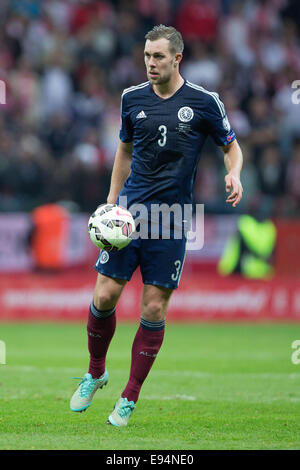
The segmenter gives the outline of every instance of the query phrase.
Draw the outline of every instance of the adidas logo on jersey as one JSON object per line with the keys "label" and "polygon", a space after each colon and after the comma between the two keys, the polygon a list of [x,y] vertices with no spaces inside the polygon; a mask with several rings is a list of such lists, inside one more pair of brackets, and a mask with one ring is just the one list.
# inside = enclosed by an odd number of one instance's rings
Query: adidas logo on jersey
{"label": "adidas logo on jersey", "polygon": [[142,110],[136,117],[136,119],[147,118],[147,117],[144,111]]}

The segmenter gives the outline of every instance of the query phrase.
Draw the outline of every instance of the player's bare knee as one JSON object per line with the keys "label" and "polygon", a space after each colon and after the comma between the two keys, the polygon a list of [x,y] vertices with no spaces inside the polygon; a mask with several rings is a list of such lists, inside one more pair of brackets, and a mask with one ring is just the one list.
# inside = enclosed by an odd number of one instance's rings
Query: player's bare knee
{"label": "player's bare knee", "polygon": [[93,301],[95,306],[98,310],[107,310],[115,307],[118,301],[126,282],[122,280],[116,280],[99,274],[97,280],[95,288],[94,293]]}
{"label": "player's bare knee", "polygon": [[99,310],[107,310],[113,308],[116,304],[117,301],[114,295],[113,295],[108,292],[104,292],[96,293],[95,291],[94,295],[93,300],[95,307]]}
{"label": "player's bare knee", "polygon": [[153,300],[146,303],[143,303],[142,308],[142,317],[147,320],[155,322],[160,321],[165,318],[164,303],[162,302]]}
{"label": "player's bare knee", "polygon": [[118,294],[117,296],[113,289],[104,288],[106,289],[100,288],[102,289],[95,290],[93,300],[95,307],[99,310],[105,310],[113,308],[116,304],[118,300]]}

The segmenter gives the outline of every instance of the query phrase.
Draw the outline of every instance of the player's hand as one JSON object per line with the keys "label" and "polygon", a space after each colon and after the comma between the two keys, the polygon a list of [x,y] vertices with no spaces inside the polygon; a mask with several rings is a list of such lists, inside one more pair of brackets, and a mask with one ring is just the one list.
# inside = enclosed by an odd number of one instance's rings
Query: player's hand
{"label": "player's hand", "polygon": [[109,204],[115,204],[117,199],[117,196],[109,194],[107,198],[107,201],[105,201]]}
{"label": "player's hand", "polygon": [[225,176],[225,184],[226,192],[230,192],[231,191],[230,195],[226,198],[226,203],[232,204],[233,208],[234,206],[235,208],[240,201],[242,197],[243,190],[242,185],[240,179],[236,175],[229,173]]}

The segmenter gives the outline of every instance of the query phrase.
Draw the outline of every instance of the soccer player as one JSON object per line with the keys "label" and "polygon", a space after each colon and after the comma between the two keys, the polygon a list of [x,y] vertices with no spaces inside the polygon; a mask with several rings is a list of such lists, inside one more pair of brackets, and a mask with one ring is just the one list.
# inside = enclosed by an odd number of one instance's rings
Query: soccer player
{"label": "soccer player", "polygon": [[[120,140],[116,153],[107,203],[118,203],[120,196],[127,196],[127,207],[139,202],[151,209],[151,204],[188,204],[192,202],[192,190],[201,149],[208,135],[212,136],[216,144],[222,148],[226,170],[225,187],[229,194],[226,201],[236,207],[242,196],[240,177],[243,157],[234,132],[230,127],[223,104],[216,93],[210,92],[184,79],[178,72],[184,46],[181,34],[174,28],[161,25],[153,28],[146,36],[144,55],[148,81],[124,90],[122,95]],[[106,354],[116,328],[116,305],[127,282],[139,264],[144,285],[141,307],[141,321],[133,342],[129,380],[107,421],[115,426],[126,426],[138,400],[141,388],[150,370],[163,342],[167,310],[172,291],[178,287],[185,256],[186,238],[183,234],[180,240],[174,237],[153,239],[138,238],[133,240],[127,247],[117,252],[101,252],[95,266],[98,275],[95,287],[93,301],[90,306],[87,328],[90,359],[89,368],[71,399],[70,408],[74,411],[82,411],[89,407],[96,391],[108,383],[108,373],[105,367]]]}

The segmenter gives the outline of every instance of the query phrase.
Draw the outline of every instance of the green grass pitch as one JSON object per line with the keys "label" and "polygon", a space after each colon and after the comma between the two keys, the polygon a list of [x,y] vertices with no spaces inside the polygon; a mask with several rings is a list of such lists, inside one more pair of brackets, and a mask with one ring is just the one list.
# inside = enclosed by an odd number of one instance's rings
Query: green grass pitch
{"label": "green grass pitch", "polygon": [[300,327],[294,324],[200,324],[194,325],[168,324],[163,346],[143,387],[138,404],[127,428],[115,428],[106,424],[107,417],[127,382],[129,371],[131,346],[137,325],[119,323],[108,354],[107,365],[110,376],[108,386],[96,393],[91,407],[84,414],[69,411],[69,400],[78,382],[71,377],[81,376],[88,370],[87,339],[84,324],[0,324],[0,339],[6,342],[7,365],[0,365],[0,449],[97,449],[122,450],[127,449],[170,450],[211,449],[300,449],[300,365],[291,364],[292,342],[300,337]]}

